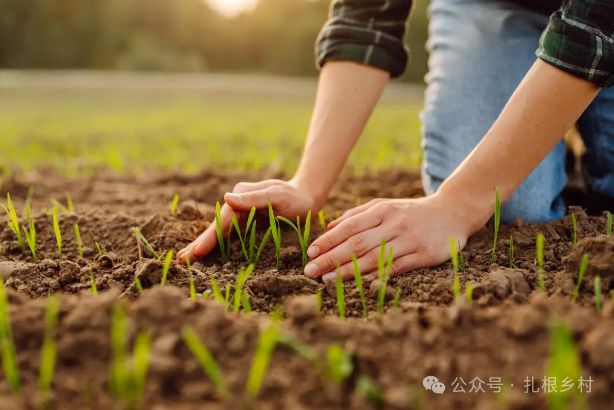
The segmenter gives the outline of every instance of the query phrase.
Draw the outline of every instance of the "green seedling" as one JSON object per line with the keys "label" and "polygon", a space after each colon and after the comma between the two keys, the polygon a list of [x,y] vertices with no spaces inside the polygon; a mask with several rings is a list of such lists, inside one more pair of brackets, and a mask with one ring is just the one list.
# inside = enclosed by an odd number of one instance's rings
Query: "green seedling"
{"label": "green seedling", "polygon": [[59,208],[55,207],[52,210],[52,217],[54,233],[56,241],[57,250],[59,258],[62,258],[62,236],[59,224],[58,215],[58,209]]}
{"label": "green seedling", "polygon": [[322,229],[326,229],[327,225],[325,216],[323,210],[320,210],[317,214],[320,226]]}
{"label": "green seedling", "polygon": [[176,215],[179,203],[180,198],[178,194],[175,194],[172,199],[170,207],[170,212],[172,216]]}
{"label": "green seedling", "polygon": [[392,268],[393,254],[394,253],[391,247],[388,254],[388,258],[386,261],[386,245],[385,240],[381,242],[379,257],[378,255],[378,266],[377,277],[379,282],[379,286],[377,294],[377,309],[378,313],[382,314],[384,310],[385,294],[386,296],[387,285],[390,274]]}
{"label": "green seedling", "polygon": [[190,297],[192,300],[196,300],[196,289],[195,282],[193,274],[191,270],[191,265],[190,258],[186,254],[184,258],[186,265],[187,270],[189,285],[189,293]]}
{"label": "green seedling", "polygon": [[27,218],[29,217],[31,206],[33,196],[34,192],[34,187],[30,186],[28,189],[24,203],[24,211]]}
{"label": "green seedling", "polygon": [[321,313],[323,304],[323,299],[322,292],[320,289],[316,294],[316,311],[317,313]]}
{"label": "green seedling", "polygon": [[495,262],[497,246],[501,217],[500,200],[500,194],[498,186],[495,190],[495,195],[494,218],[494,227],[493,244],[491,258],[491,263]]}
{"label": "green seedling", "polygon": [[98,256],[100,256],[104,255],[104,252],[99,242],[95,241],[94,244],[97,251]]}
{"label": "green seedling", "polygon": [[538,286],[541,292],[545,292],[544,264],[544,237],[542,233],[538,232],[536,240],[536,256],[538,268]]}
{"label": "green seedling", "polygon": [[353,266],[355,283],[358,291],[361,303],[363,310],[363,316],[368,319],[369,313],[366,297],[364,290],[362,278],[356,255],[352,254],[352,262]]}
{"label": "green seedling", "polygon": [[123,308],[118,305],[115,305],[112,312],[111,335],[111,350],[112,360],[109,384],[112,392],[116,397],[125,402],[128,408],[134,409],[138,408],[142,400],[149,365],[151,348],[151,334],[148,332],[140,332],[136,337],[132,357],[129,357],[127,343],[127,321],[126,314]]}
{"label": "green seedling", "polygon": [[469,306],[473,304],[473,288],[471,284],[469,283],[468,283],[465,288],[465,298]]}
{"label": "green seedling", "polygon": [[352,355],[348,353],[338,344],[332,344],[327,348],[326,355],[326,359],[327,369],[326,374],[328,379],[335,383],[341,383],[347,379],[352,373],[354,369],[354,365]]}
{"label": "green seedling", "polygon": [[26,244],[21,234],[20,224],[12,201],[9,193],[7,193],[7,206],[0,204],[6,213],[8,220],[7,224],[15,236],[22,251],[26,251]]}
{"label": "green seedling", "polygon": [[577,241],[577,218],[575,214],[572,214],[571,216],[572,228],[572,246],[575,246]]}
{"label": "green seedling", "polygon": [[47,396],[51,390],[51,386],[57,357],[57,341],[56,343],[59,309],[59,299],[55,296],[50,296],[47,301],[45,313],[45,333],[40,355],[39,379],[38,388],[43,397]]}
{"label": "green seedling", "polygon": [[398,308],[400,307],[401,289],[402,288],[398,288],[395,292],[395,294],[392,303],[392,307],[394,308]]}
{"label": "green seedling", "polygon": [[220,303],[225,303],[225,299],[217,283],[216,279],[212,276],[210,278],[211,293],[212,292],[215,301],[216,301]]}
{"label": "green seedling", "polygon": [[247,268],[241,268],[237,276],[235,286],[235,290],[233,298],[233,311],[238,312],[241,306],[241,304],[244,300],[243,295],[243,289],[247,280],[249,276],[254,270],[254,265],[250,264]]}
{"label": "green seedling", "polygon": [[194,329],[191,327],[187,326],[182,328],[182,336],[187,346],[201,367],[206,376],[211,380],[219,396],[226,397],[230,393],[222,373],[217,363],[208,349],[198,336]]}
{"label": "green seedling", "polygon": [[78,253],[81,258],[83,258],[83,245],[81,237],[79,225],[75,223],[74,226],[74,232],[78,250]]}
{"label": "green seedling", "polygon": [[160,260],[162,256],[156,252],[150,243],[140,230],[140,229],[135,227],[131,229],[131,233],[134,235],[140,245],[141,243],[145,248],[155,259]]}
{"label": "green seedling", "polygon": [[596,309],[598,312],[601,311],[603,303],[602,288],[602,281],[600,276],[596,276],[594,280],[594,300]]}
{"label": "green seedling", "polygon": [[276,264],[276,268],[279,269],[280,263],[281,241],[281,231],[278,220],[275,216],[272,206],[271,202],[269,201],[268,205],[269,227],[271,231],[271,235],[274,243],[275,248]]}
{"label": "green seedling", "polygon": [[137,275],[135,278],[135,285],[137,290],[139,294],[142,294],[144,292],[144,288],[140,279]]}
{"label": "green seedling", "polygon": [[346,319],[346,311],[345,298],[343,282],[343,278],[340,272],[337,269],[335,287],[336,291],[336,300],[338,313],[340,318]]}
{"label": "green seedling", "polygon": [[27,226],[22,227],[26,241],[32,255],[33,261],[36,262],[38,261],[37,252],[37,236],[35,224],[34,220],[31,215],[30,206],[28,203],[25,208],[26,210],[26,216]]}
{"label": "green seedling", "polygon": [[173,259],[174,253],[172,250],[170,250],[166,252],[166,256],[163,265],[161,281],[160,285],[162,286],[166,283],[171,264]]}
{"label": "green seedling", "polygon": [[229,307],[231,294],[231,287],[230,283],[227,283],[225,288],[224,299],[224,305],[227,309]]}
{"label": "green seedling", "polygon": [[216,202],[215,214],[216,234],[219,248],[220,248],[222,263],[226,263],[228,260],[228,256],[224,241],[224,237],[221,222],[221,207],[219,202],[220,201]]}
{"label": "green seedling", "polygon": [[2,367],[7,381],[10,388],[13,393],[18,393],[20,390],[20,377],[17,365],[17,360],[15,347],[12,336],[9,311],[9,304],[3,280],[0,276],[0,356],[2,363]]}
{"label": "green seedling", "polygon": [[250,299],[249,294],[244,292],[242,295],[242,301],[243,309],[244,313],[248,315],[252,312],[252,308]]}
{"label": "green seedling", "polygon": [[381,388],[377,385],[376,381],[371,378],[363,375],[358,378],[356,386],[357,391],[367,399],[371,402],[381,407],[384,403],[384,397]]}
{"label": "green seedling", "polygon": [[606,234],[608,237],[612,236],[613,224],[613,216],[611,212],[609,211],[607,211],[606,216]]}
{"label": "green seedling", "polygon": [[280,330],[280,313],[274,313],[269,324],[261,333],[258,339],[256,349],[251,364],[246,385],[245,395],[248,402],[253,401],[259,394],[275,348],[279,338]]}
{"label": "green seedling", "polygon": [[91,294],[95,296],[98,295],[98,291],[92,268],[93,267],[89,266],[89,270],[90,288]]}
{"label": "green seedling", "polygon": [[65,195],[66,199],[66,212],[71,213],[75,213],[75,209],[71,194],[67,192]]}
{"label": "green seedling", "polygon": [[555,410],[563,410],[572,408],[577,409],[588,409],[586,399],[578,389],[563,389],[565,380],[571,380],[575,381],[579,380],[582,375],[581,360],[578,350],[575,344],[572,330],[563,322],[557,321],[552,327],[550,339],[550,351],[546,366],[546,373],[548,377],[555,381],[556,387],[546,395],[550,409]]}
{"label": "green seedling", "polygon": [[512,235],[510,235],[509,250],[508,254],[509,262],[509,267],[512,269],[516,268],[515,261],[515,253],[514,240]]}
{"label": "green seedling", "polygon": [[580,264],[577,283],[572,294],[572,302],[576,302],[577,299],[579,295],[580,288],[583,282],[585,274],[588,264],[588,255],[584,254],[582,257]]}
{"label": "green seedling", "polygon": [[236,215],[234,213],[231,218],[231,225],[235,230],[239,238],[243,256],[247,263],[257,265],[261,255],[269,239],[271,232],[271,227],[266,231],[258,248],[256,250],[256,226],[257,222],[254,218],[255,216],[256,208],[252,207],[248,217],[244,235],[242,235]]}
{"label": "green seedling", "polygon": [[297,216],[296,220],[296,224],[286,218],[282,216],[278,216],[277,218],[284,222],[294,229],[297,234],[298,239],[301,250],[302,256],[302,262],[304,267],[307,262],[308,258],[307,251],[309,241],[309,237],[311,224],[311,211],[308,211],[305,222],[304,230],[301,230],[300,218]]}
{"label": "green seedling", "polygon": [[459,262],[458,251],[456,247],[456,241],[454,238],[450,238],[449,244],[450,246],[450,251],[453,269],[453,291],[454,299],[457,300],[461,297],[461,288],[459,272]]}

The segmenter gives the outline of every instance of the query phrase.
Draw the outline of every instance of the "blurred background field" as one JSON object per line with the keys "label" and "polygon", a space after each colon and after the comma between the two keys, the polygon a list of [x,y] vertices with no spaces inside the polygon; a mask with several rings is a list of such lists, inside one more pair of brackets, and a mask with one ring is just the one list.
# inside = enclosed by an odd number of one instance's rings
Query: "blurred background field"
{"label": "blurred background field", "polygon": [[[298,162],[309,122],[317,80],[312,49],[318,32],[326,19],[329,0],[0,0],[0,171],[50,165],[72,175],[106,167],[118,172],[165,168],[191,173],[212,166],[247,169],[268,167],[290,172]],[[426,67],[426,1],[418,1],[407,38],[413,53],[407,75],[391,84],[350,161],[354,169],[418,166],[420,159],[420,132],[419,113],[422,103],[422,80]]]}

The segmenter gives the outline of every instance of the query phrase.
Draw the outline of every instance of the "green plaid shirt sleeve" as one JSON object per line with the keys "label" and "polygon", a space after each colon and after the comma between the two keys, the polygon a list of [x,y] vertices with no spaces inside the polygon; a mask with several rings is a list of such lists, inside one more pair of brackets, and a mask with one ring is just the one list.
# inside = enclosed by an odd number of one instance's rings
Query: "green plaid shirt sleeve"
{"label": "green plaid shirt sleeve", "polygon": [[400,76],[404,72],[408,62],[408,52],[403,41],[406,25],[412,4],[412,0],[334,0],[331,7],[330,18],[322,29],[316,42],[316,57],[318,67],[322,67],[327,61],[352,61],[368,65],[388,71],[394,77]]}
{"label": "green plaid shirt sleeve", "polygon": [[603,87],[614,86],[614,0],[566,0],[561,9],[551,16],[549,24],[541,38],[537,56],[544,61],[560,69],[592,82]]}

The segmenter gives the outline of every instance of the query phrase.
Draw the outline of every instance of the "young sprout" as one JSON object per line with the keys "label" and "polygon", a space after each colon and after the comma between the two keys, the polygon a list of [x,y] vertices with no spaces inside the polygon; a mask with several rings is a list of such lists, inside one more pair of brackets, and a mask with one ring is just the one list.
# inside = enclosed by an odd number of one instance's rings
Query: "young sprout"
{"label": "young sprout", "polygon": [[611,212],[609,211],[607,211],[606,216],[606,234],[608,237],[612,236],[613,224],[613,216]]}
{"label": "young sprout", "polygon": [[327,227],[326,219],[324,214],[323,210],[320,210],[317,215],[318,217],[319,223],[321,228],[324,229]]}
{"label": "young sprout", "polygon": [[255,216],[256,208],[253,206],[249,214],[244,235],[241,234],[241,230],[239,226],[238,220],[235,214],[232,215],[231,220],[231,225],[235,230],[239,238],[243,256],[247,263],[256,265],[269,239],[271,232],[271,227],[266,231],[258,248],[256,250],[256,223]]}
{"label": "young sprout", "polygon": [[187,254],[186,256],[185,254],[184,258],[186,265],[189,283],[189,291],[190,297],[192,300],[196,300],[196,288],[195,284],[194,277],[191,270],[191,264],[190,259]]}
{"label": "young sprout", "polygon": [[269,227],[271,231],[271,235],[274,243],[275,248],[276,264],[276,268],[279,269],[280,262],[281,240],[281,230],[279,224],[279,222],[275,216],[274,213],[271,202],[269,201],[268,205]]}
{"label": "young sprout", "polygon": [[65,208],[67,213],[75,213],[75,209],[71,194],[67,192],[65,194],[66,200],[66,204],[67,204]]}
{"label": "young sprout", "polygon": [[166,282],[167,278],[173,258],[174,254],[175,253],[171,250],[170,250],[166,252],[166,256],[163,265],[161,281],[160,285],[163,286]]}
{"label": "young sprout", "polygon": [[10,388],[13,393],[18,393],[20,390],[20,378],[17,363],[16,351],[12,336],[10,321],[10,317],[8,308],[9,304],[2,277],[0,275],[0,357],[4,373]]}
{"label": "young sprout", "polygon": [[332,344],[327,348],[326,355],[327,370],[326,374],[328,379],[335,383],[340,383],[346,380],[352,373],[354,369],[354,364],[351,355],[344,350],[339,344]]}
{"label": "young sprout", "polygon": [[491,263],[495,262],[499,230],[500,226],[501,217],[500,200],[500,194],[499,189],[497,186],[495,189],[495,198],[494,221],[493,219],[494,225],[494,229],[493,244],[491,258]]}
{"label": "young sprout", "polygon": [[586,396],[576,389],[565,389],[565,380],[572,380],[577,381],[582,376],[581,358],[575,343],[573,333],[569,326],[562,322],[556,321],[551,330],[549,355],[546,366],[546,376],[557,383],[547,396],[546,394],[550,409],[568,409],[572,408],[583,409],[587,409]]}
{"label": "young sprout", "polygon": [[258,339],[256,349],[251,364],[247,381],[245,394],[248,401],[251,401],[257,397],[260,392],[264,379],[272,357],[273,352],[278,341],[280,332],[280,313],[273,313],[270,322],[267,326],[261,333]]}
{"label": "young sprout", "polygon": [[156,259],[161,259],[162,255],[158,254],[154,249],[147,239],[142,233],[139,228],[135,228],[137,227],[131,229],[132,234],[133,234],[139,243],[143,245],[152,256]]}
{"label": "young sprout", "polygon": [[387,287],[387,283],[389,278],[392,266],[393,256],[393,250],[394,249],[390,248],[387,261],[386,258],[386,245],[385,241],[381,241],[380,252],[378,259],[378,268],[377,277],[380,285],[378,289],[377,296],[377,310],[379,314],[383,313],[384,309],[384,304]]}
{"label": "young sprout", "polygon": [[100,256],[104,255],[104,252],[99,242],[95,241],[94,244],[97,251],[98,256]]}
{"label": "young sprout", "polygon": [[227,309],[229,307],[230,303],[231,290],[231,286],[230,283],[226,283],[224,298],[224,305]]}
{"label": "young sprout", "polygon": [[454,238],[450,238],[449,245],[450,243],[450,251],[453,268],[453,291],[454,299],[458,300],[461,294],[461,289],[459,273],[459,262],[458,251],[456,247],[456,242]]}
{"label": "young sprout", "polygon": [[225,299],[217,283],[216,279],[212,276],[210,276],[210,279],[211,291],[213,295],[215,301],[222,303],[225,303]]}
{"label": "young sprout", "polygon": [[323,304],[323,299],[322,292],[320,289],[316,294],[316,311],[317,313],[321,313]]}
{"label": "young sprout", "polygon": [[29,203],[26,207],[26,214],[27,226],[23,226],[22,229],[23,229],[26,241],[32,255],[33,261],[36,262],[38,261],[37,252],[37,243],[36,245],[37,237],[35,223],[33,217],[32,219]]}
{"label": "young sprout", "polygon": [[170,207],[170,212],[172,216],[176,215],[177,209],[179,204],[179,200],[180,198],[178,194],[175,194],[172,199]]}
{"label": "young sprout", "polygon": [[359,377],[356,386],[357,391],[360,393],[371,402],[381,407],[384,403],[384,398],[382,390],[372,378],[363,375]]}
{"label": "young sprout", "polygon": [[57,249],[59,258],[62,258],[62,236],[59,224],[58,215],[58,209],[59,208],[55,207],[52,210],[52,217],[54,233],[55,236]]}
{"label": "young sprout", "polygon": [[15,236],[22,251],[26,251],[26,244],[22,236],[19,221],[13,203],[11,199],[10,193],[7,193],[7,206],[0,204],[6,213],[8,218],[8,226]]}
{"label": "young sprout", "polygon": [[224,241],[224,237],[222,229],[221,220],[221,207],[219,202],[220,201],[216,202],[215,214],[216,234],[219,248],[220,248],[222,263],[226,263],[228,260],[228,256]]}
{"label": "young sprout", "polygon": [[577,241],[577,218],[575,214],[572,214],[571,216],[572,228],[572,246],[575,246]]}
{"label": "young sprout", "polygon": [[139,294],[141,294],[144,292],[144,288],[140,279],[137,275],[135,278],[135,285]]}
{"label": "young sprout", "polygon": [[247,268],[242,267],[238,273],[235,285],[235,290],[233,302],[233,311],[238,312],[241,306],[241,304],[244,300],[243,295],[243,289],[247,280],[249,276],[254,270],[254,265],[250,264]]}
{"label": "young sprout", "polygon": [[229,390],[222,373],[217,363],[206,346],[201,340],[193,328],[188,326],[182,327],[182,336],[187,346],[201,367],[203,371],[213,384],[218,394],[222,397],[227,397],[229,393]]}
{"label": "young sprout", "polygon": [[74,232],[78,250],[78,253],[81,258],[83,258],[83,245],[81,237],[79,225],[76,222],[74,225]]}
{"label": "young sprout", "polygon": [[588,255],[584,254],[582,257],[580,264],[578,278],[576,285],[572,294],[572,302],[576,302],[577,299],[579,295],[579,291],[583,281],[588,264]]}
{"label": "young sprout", "polygon": [[304,267],[308,259],[307,250],[309,239],[310,230],[311,224],[311,211],[308,211],[305,222],[304,230],[301,230],[300,218],[297,215],[296,224],[286,218],[282,216],[276,217],[281,220],[293,228],[297,234],[299,243],[301,249],[302,255],[302,262]]}
{"label": "young sprout", "polygon": [[51,296],[47,299],[45,314],[45,333],[40,355],[39,378],[39,390],[45,398],[50,393],[57,356],[57,341],[56,343],[59,309],[59,299],[55,296]]}
{"label": "young sprout", "polygon": [[400,307],[401,289],[402,288],[398,288],[395,293],[392,304],[393,309],[394,308],[398,308]]}
{"label": "young sprout", "polygon": [[515,261],[515,251],[513,235],[510,235],[509,250],[508,254],[509,262],[509,267],[512,269],[516,268]]}
{"label": "young sprout", "polygon": [[468,304],[471,305],[473,304],[473,288],[471,284],[472,283],[468,283],[465,288],[465,297]]}
{"label": "young sprout", "polygon": [[343,279],[341,274],[337,269],[336,276],[336,281],[335,286],[336,292],[337,308],[340,318],[346,319],[346,312],[345,297],[344,292]]}
{"label": "young sprout", "polygon": [[142,332],[137,335],[135,342],[133,354],[133,364],[131,378],[131,392],[128,401],[129,405],[133,408],[138,408],[143,396],[145,388],[146,380],[149,368],[151,348],[151,334],[148,332]]}
{"label": "young sprout", "polygon": [[95,296],[98,295],[98,291],[92,268],[93,267],[89,266],[89,270],[90,288],[91,294]]}
{"label": "young sprout", "polygon": [[542,233],[538,232],[536,240],[536,254],[538,269],[538,284],[540,291],[545,292],[544,264],[544,237]]}
{"label": "young sprout", "polygon": [[602,281],[600,276],[596,276],[594,280],[594,298],[595,306],[597,311],[601,311],[603,303],[602,288]]}
{"label": "young sprout", "polygon": [[243,294],[242,292],[242,300],[243,310],[245,314],[249,315],[252,311],[252,309],[249,294],[244,292]]}
{"label": "young sprout", "polygon": [[354,277],[356,286],[359,293],[360,300],[363,308],[363,316],[368,319],[369,312],[364,290],[362,278],[360,270],[356,256],[353,253],[352,257],[352,261],[354,272]]}

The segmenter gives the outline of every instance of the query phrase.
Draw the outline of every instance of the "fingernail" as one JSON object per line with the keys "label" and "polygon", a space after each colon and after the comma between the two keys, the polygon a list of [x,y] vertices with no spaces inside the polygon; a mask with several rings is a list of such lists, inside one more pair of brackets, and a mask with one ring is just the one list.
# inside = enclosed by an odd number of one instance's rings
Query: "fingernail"
{"label": "fingernail", "polygon": [[241,200],[241,196],[237,194],[233,193],[227,193],[226,196],[229,199],[236,202],[240,202]]}
{"label": "fingernail", "polygon": [[310,263],[306,265],[304,271],[307,276],[313,277],[317,274],[318,270],[318,268],[317,264],[313,263]]}
{"label": "fingernail", "polygon": [[314,258],[318,256],[319,254],[319,248],[315,246],[312,246],[308,248],[307,253],[310,258]]}
{"label": "fingernail", "polygon": [[326,274],[325,273],[322,277],[322,280],[325,282],[335,282],[337,273],[335,272],[330,272]]}

